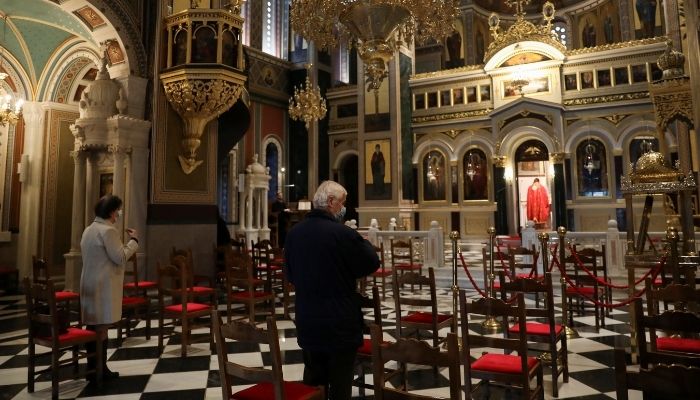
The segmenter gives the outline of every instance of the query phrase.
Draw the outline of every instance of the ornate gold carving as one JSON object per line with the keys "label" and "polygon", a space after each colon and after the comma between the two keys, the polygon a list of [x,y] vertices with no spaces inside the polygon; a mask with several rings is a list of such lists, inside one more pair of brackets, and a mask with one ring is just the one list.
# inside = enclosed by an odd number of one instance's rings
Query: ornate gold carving
{"label": "ornate gold carving", "polygon": [[624,114],[622,115],[618,114],[614,114],[612,115],[604,116],[602,117],[616,125],[621,121],[630,115],[628,114]]}
{"label": "ornate gold carving", "polygon": [[505,156],[495,156],[491,158],[494,165],[495,166],[500,168],[504,168],[506,165],[507,157]]}
{"label": "ornate gold carving", "polygon": [[659,127],[664,128],[675,118],[680,116],[685,121],[693,125],[693,109],[692,96],[689,90],[684,92],[672,93],[657,95],[655,94],[652,99],[655,107],[656,125]]}
{"label": "ornate gold carving", "polygon": [[85,6],[73,12],[87,25],[88,25],[91,30],[93,30],[96,28],[105,24],[105,22],[100,15],[95,12],[90,6]]}
{"label": "ornate gold carving", "polygon": [[484,109],[471,111],[458,112],[425,116],[423,117],[412,117],[412,123],[418,123],[440,121],[455,119],[460,119],[476,117],[484,116],[489,114],[493,110],[489,108]]}
{"label": "ornate gold carving", "polygon": [[668,79],[678,77],[682,77],[684,74],[685,57],[683,53],[676,51],[673,47],[673,41],[669,39],[667,42],[667,46],[665,52],[658,58],[657,63],[663,72],[663,79]]}
{"label": "ornate gold carving", "polygon": [[685,173],[680,170],[679,166],[680,162],[676,161],[676,168],[667,167],[664,156],[661,153],[653,151],[649,151],[638,158],[636,164],[630,164],[630,173],[621,179],[621,189],[623,193],[661,193],[695,188],[696,186],[692,170]]}
{"label": "ornate gold carving", "polygon": [[330,131],[349,130],[357,130],[358,123],[348,123],[346,124],[332,124],[328,127]]}
{"label": "ornate gold carving", "polygon": [[161,74],[166,98],[171,105],[184,121],[184,137],[181,142],[187,156],[178,156],[181,167],[185,173],[190,174],[204,161],[196,159],[196,153],[201,143],[200,139],[206,125],[211,121],[230,108],[241,96],[245,91],[245,76],[224,69],[213,72],[209,69],[181,69]]}
{"label": "ornate gold carving", "polygon": [[649,97],[649,92],[634,92],[632,93],[628,93],[616,95],[597,96],[565,100],[563,103],[566,106],[587,105],[592,104],[634,100],[644,99]]}
{"label": "ornate gold carving", "polygon": [[597,46],[574,49],[566,51],[567,56],[583,54],[588,54],[603,51],[618,49],[628,48],[658,43],[666,41],[667,37],[658,37],[635,40],[625,42],[621,42]]}
{"label": "ornate gold carving", "polygon": [[488,20],[493,40],[489,45],[483,60],[487,61],[495,54],[502,49],[512,44],[527,40],[542,42],[550,45],[565,53],[566,48],[551,32],[551,22],[554,16],[554,7],[552,3],[548,1],[544,3],[542,13],[545,24],[538,26],[524,19],[525,13],[523,9],[523,4],[528,4],[530,0],[518,0],[516,1],[508,0],[508,5],[515,9],[516,22],[503,33],[500,33],[500,19],[496,13],[492,13]]}
{"label": "ornate gold carving", "polygon": [[580,118],[573,118],[571,119],[566,119],[565,122],[566,126],[568,127],[581,120]]}
{"label": "ornate gold carving", "polygon": [[[449,69],[431,72],[427,72],[416,74],[411,77],[412,80],[428,78],[439,77],[459,74],[460,73],[472,71],[479,70],[483,69],[484,65],[482,63],[477,65],[470,65]],[[478,78],[483,80],[483,77]]]}
{"label": "ornate gold carving", "polygon": [[551,162],[555,163],[561,163],[564,161],[566,154],[567,153],[561,152],[555,152],[557,153],[552,153],[550,154],[550,158]]}
{"label": "ornate gold carving", "polygon": [[459,135],[462,131],[458,131],[453,129],[443,132],[440,132],[448,136],[453,139]]}

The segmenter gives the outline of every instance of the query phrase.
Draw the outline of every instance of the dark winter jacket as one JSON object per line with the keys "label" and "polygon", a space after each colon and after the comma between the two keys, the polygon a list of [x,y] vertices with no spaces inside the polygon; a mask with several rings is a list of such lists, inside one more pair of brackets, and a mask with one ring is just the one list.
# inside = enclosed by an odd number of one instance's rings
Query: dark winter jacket
{"label": "dark winter jacket", "polygon": [[329,351],[341,349],[358,348],[362,343],[362,316],[356,286],[356,279],[364,277],[377,270],[379,266],[379,259],[371,244],[360,236],[356,231],[338,222],[325,210],[312,210],[303,221],[294,226],[288,234],[285,243],[285,255],[288,279],[296,287],[296,322],[299,346],[306,350],[317,351]]}

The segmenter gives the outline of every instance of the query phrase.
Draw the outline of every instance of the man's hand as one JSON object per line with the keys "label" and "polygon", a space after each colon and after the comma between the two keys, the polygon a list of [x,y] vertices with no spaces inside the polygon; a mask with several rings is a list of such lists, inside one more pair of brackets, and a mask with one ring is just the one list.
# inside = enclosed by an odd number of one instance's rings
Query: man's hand
{"label": "man's hand", "polygon": [[130,237],[130,238],[135,239],[138,243],[138,235],[136,230],[132,228],[128,228],[127,227],[126,232]]}

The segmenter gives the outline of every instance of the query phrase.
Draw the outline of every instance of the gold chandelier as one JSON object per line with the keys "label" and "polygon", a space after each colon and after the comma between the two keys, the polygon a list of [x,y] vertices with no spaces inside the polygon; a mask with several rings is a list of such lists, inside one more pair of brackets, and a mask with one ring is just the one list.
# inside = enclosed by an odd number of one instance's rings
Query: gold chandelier
{"label": "gold chandelier", "polygon": [[439,40],[451,34],[454,28],[452,22],[458,13],[455,0],[293,0],[290,15],[292,29],[314,43],[321,50],[335,48],[342,39],[354,43],[365,66],[368,88],[377,91],[387,74],[387,64],[402,42],[411,43],[415,37],[417,44],[425,44],[429,39]]}
{"label": "gold chandelier", "polygon": [[[21,118],[22,112],[23,100],[21,99],[15,101],[11,95],[3,92],[5,91],[1,89],[0,90],[3,93],[0,97],[0,126],[6,126],[8,123],[14,125]],[[4,81],[8,74],[0,72],[0,81]]]}
{"label": "gold chandelier", "polygon": [[303,88],[294,87],[294,95],[289,100],[289,105],[288,109],[290,117],[294,120],[299,120],[304,121],[306,129],[308,130],[311,122],[322,119],[326,115],[327,109],[325,99],[321,96],[319,86],[313,87],[310,80],[311,68],[312,64],[306,64],[307,72]]}

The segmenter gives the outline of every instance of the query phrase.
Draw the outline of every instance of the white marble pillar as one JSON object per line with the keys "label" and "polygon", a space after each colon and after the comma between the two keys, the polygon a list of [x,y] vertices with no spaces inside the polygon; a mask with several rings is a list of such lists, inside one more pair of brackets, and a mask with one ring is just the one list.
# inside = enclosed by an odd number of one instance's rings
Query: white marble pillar
{"label": "white marble pillar", "polygon": [[37,102],[26,102],[23,109],[23,118],[25,124],[23,158],[25,155],[28,163],[26,176],[24,176],[21,186],[20,219],[20,231],[18,236],[17,265],[20,277],[32,275],[32,256],[36,255],[41,256],[38,246],[39,242],[39,221],[41,205],[41,183],[45,136],[45,120],[46,110],[44,104]]}
{"label": "white marble pillar", "polygon": [[149,151],[148,148],[132,148],[131,154],[128,160],[128,175],[130,178],[128,181],[129,204],[125,219],[126,227],[136,229],[139,239],[139,248],[137,252],[137,259],[138,265],[142,266],[139,270],[141,279],[155,280],[156,274],[149,274],[146,267],[146,238],[146,229],[148,198],[147,200]]}
{"label": "white marble pillar", "polygon": [[124,200],[125,194],[125,167],[126,153],[125,149],[119,146],[110,146],[108,150],[112,153],[113,159],[113,183],[112,194],[121,198]]}
{"label": "white marble pillar", "polygon": [[99,199],[99,177],[98,154],[93,151],[87,154],[86,188],[85,193],[86,198],[85,213],[85,226],[89,225],[95,219],[94,206]]}
{"label": "white marble pillar", "polygon": [[79,149],[71,152],[74,162],[74,171],[73,194],[71,234],[71,247],[68,253],[64,255],[65,261],[65,290],[79,292],[79,285],[82,268],[82,261],[80,243],[83,230],[85,226],[85,211],[86,205],[85,201],[86,167],[86,156],[83,150]]}

